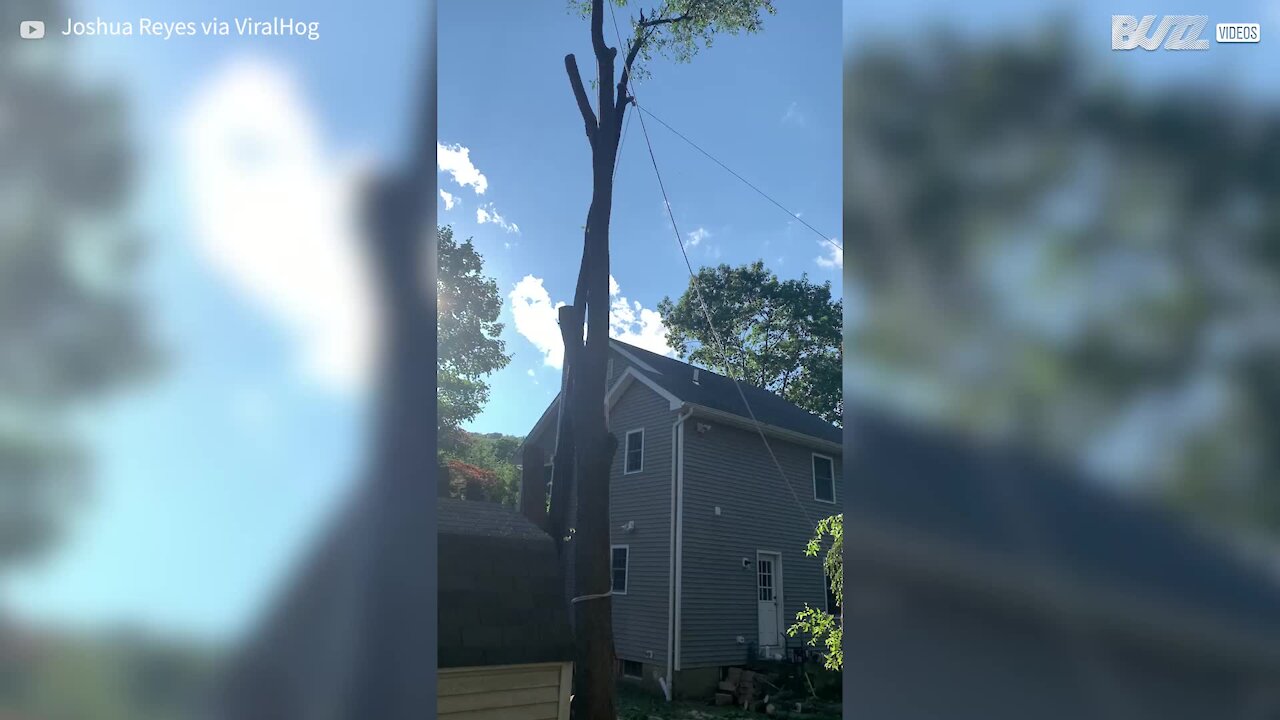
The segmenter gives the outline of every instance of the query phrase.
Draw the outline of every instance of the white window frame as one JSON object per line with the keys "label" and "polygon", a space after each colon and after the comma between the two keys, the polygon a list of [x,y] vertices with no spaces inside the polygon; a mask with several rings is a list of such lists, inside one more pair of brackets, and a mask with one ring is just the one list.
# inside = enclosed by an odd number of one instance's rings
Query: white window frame
{"label": "white window frame", "polygon": [[[626,433],[624,440],[624,452],[623,459],[624,463],[623,472],[624,475],[631,475],[643,472],[644,446],[644,428],[631,430]],[[628,470],[629,450],[629,438],[637,433],[640,437],[641,446],[640,451],[640,467],[633,470]]]}
{"label": "white window frame", "polygon": [[[612,595],[626,595],[629,589],[629,580],[630,558],[629,545],[625,544],[616,544],[610,546],[610,582],[611,586],[610,591]],[[621,549],[625,550],[626,561],[624,569],[624,589],[619,591],[614,588],[614,566],[613,564],[614,550]]]}
{"label": "white window frame", "polygon": [[[811,475],[814,501],[826,504],[836,504],[836,498],[835,465],[833,457],[817,453],[811,453]],[[819,497],[817,491],[816,459],[823,458],[829,462],[831,470],[831,499],[827,500]]]}

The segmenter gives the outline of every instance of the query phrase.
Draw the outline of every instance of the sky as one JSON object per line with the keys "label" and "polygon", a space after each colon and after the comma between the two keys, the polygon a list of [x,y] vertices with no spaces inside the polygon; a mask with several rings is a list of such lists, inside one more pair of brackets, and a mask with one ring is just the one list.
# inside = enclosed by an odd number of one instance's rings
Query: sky
{"label": "sky", "polygon": [[[416,96],[424,17],[417,1],[391,0],[371,9],[338,2],[206,0],[175,6],[160,0],[85,0],[72,4],[72,15],[82,18],[194,20],[281,16],[321,22],[321,38],[190,38],[179,41],[110,37],[61,39],[84,81],[118,86],[127,101],[137,156],[137,189],[131,214],[149,242],[144,285],[150,319],[170,362],[162,375],[85,411],[80,420],[95,461],[91,495],[76,510],[68,533],[49,558],[2,579],[0,607],[32,621],[77,626],[129,624],[211,640],[228,640],[247,629],[342,500],[359,471],[375,326],[353,213],[360,181],[404,154]],[[439,189],[440,220],[474,241],[501,292],[510,366],[492,377],[492,402],[470,428],[523,435],[555,392],[554,306],[572,293],[590,184],[587,144],[564,72],[563,55],[572,50],[591,74],[588,24],[557,3],[495,3],[506,16],[494,23],[493,3],[447,0],[439,6]],[[836,241],[840,222],[839,7],[833,3],[785,3],[760,35],[722,39],[688,65],[655,61],[652,76],[635,89],[640,103]],[[648,130],[683,242],[694,265],[762,260],[781,276],[840,282],[831,245],[650,120]],[[681,293],[689,277],[635,116],[620,153],[612,228],[615,335],[661,352],[662,330],[653,310],[662,297]]]}
{"label": "sky", "polygon": [[[420,2],[392,0],[370,10],[343,3],[271,0],[272,13],[321,22],[320,41],[293,38],[192,38],[180,41],[114,37],[60,39],[50,34],[42,43],[64,42],[85,81],[118,87],[126,98],[137,163],[133,217],[148,243],[144,283],[148,314],[169,365],[159,376],[86,411],[81,419],[94,462],[90,495],[76,508],[67,535],[47,560],[3,579],[0,605],[35,621],[80,626],[125,623],[217,641],[239,632],[261,608],[342,497],[359,467],[363,403],[358,377],[362,357],[358,268],[355,240],[343,227],[358,173],[402,153],[423,50]],[[196,20],[266,15],[261,1],[188,2],[99,0],[71,4],[76,18]]]}
{"label": "sky", "polygon": [[[670,353],[655,306],[666,296],[679,297],[690,280],[679,242],[684,244],[693,267],[761,261],[780,276],[831,282],[838,297],[841,258],[829,238],[839,243],[841,194],[839,6],[827,3],[779,3],[778,15],[766,18],[763,33],[721,38],[686,65],[655,57],[649,78],[634,88],[638,103],[820,231],[817,235],[652,119],[632,109],[619,155],[611,228],[613,336],[656,352]],[[441,160],[439,222],[453,226],[457,238],[471,237],[503,295],[503,336],[512,362],[491,377],[491,403],[468,427],[477,431],[524,435],[557,392],[562,353],[554,306],[573,299],[591,185],[589,148],[564,67],[564,54],[575,53],[586,83],[596,77],[587,22],[555,3],[510,3],[501,23],[491,22],[492,8],[484,3],[443,2],[439,5],[438,130]],[[646,128],[676,222],[673,230],[645,141]],[[630,16],[621,8],[616,15],[624,39]],[[607,35],[617,45],[612,24],[606,21]]]}

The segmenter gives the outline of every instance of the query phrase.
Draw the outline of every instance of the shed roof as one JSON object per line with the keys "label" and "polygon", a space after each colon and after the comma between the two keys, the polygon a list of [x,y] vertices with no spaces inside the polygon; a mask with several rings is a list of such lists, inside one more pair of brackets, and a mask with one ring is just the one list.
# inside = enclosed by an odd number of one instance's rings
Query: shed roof
{"label": "shed roof", "polygon": [[440,668],[566,661],[573,659],[573,645],[557,554],[552,538],[516,511],[498,504],[442,498],[438,502],[438,620],[439,633],[438,660]]}

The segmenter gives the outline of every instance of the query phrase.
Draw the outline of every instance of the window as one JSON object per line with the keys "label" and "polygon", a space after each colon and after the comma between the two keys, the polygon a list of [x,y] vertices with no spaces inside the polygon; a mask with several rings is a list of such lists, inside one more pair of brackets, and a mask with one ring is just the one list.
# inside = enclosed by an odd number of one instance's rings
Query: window
{"label": "window", "polygon": [[758,600],[767,602],[774,600],[773,563],[772,559],[758,558],[757,562],[758,568]]}
{"label": "window", "polygon": [[615,594],[627,594],[629,546],[621,545],[612,547],[611,569],[612,583],[611,591]]}
{"label": "window", "polygon": [[812,456],[813,470],[814,499],[821,502],[835,503],[834,467],[832,458],[815,454]]}
{"label": "window", "polygon": [[643,429],[629,431],[626,435],[625,443],[624,474],[638,473],[642,470],[644,433]]}
{"label": "window", "polygon": [[639,679],[643,677],[643,667],[641,662],[623,659],[622,662],[622,674],[626,677]]}

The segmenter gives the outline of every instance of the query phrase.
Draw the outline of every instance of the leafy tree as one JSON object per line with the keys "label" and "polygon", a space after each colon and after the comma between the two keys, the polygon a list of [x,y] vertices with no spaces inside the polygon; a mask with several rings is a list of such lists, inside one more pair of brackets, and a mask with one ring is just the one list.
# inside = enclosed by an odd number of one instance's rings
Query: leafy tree
{"label": "leafy tree", "polygon": [[[112,88],[85,88],[74,81],[61,43],[0,42],[0,157],[0,304],[0,567],[38,555],[55,541],[88,483],[90,460],[79,436],[70,426],[73,413],[152,369],[157,356],[147,334],[135,286],[142,244],[121,216],[130,190],[131,158],[121,97]],[[62,4],[53,0],[21,0],[0,4],[0,24],[12,31],[22,19],[66,17]]]}
{"label": "leafy tree", "polygon": [[450,225],[437,228],[438,252],[438,422],[440,447],[448,448],[460,443],[460,426],[478,415],[488,401],[490,389],[483,377],[506,366],[511,358],[505,352],[505,342],[499,338],[504,325],[497,321],[502,305],[496,282],[483,274],[483,258],[475,249],[470,239],[458,244]]}
{"label": "leafy tree", "polygon": [[[682,357],[707,368],[769,390],[837,425],[842,422],[842,302],[832,298],[830,283],[813,284],[804,275],[800,279],[780,280],[759,261],[749,265],[704,267],[697,273],[696,288],[694,279],[677,302],[664,297],[657,309],[667,329],[667,343]],[[706,321],[709,316],[717,338]]]}
{"label": "leafy tree", "polygon": [[853,332],[860,393],[1070,458],[1099,460],[1122,438],[1136,452],[1101,466],[1104,472],[1166,491],[1193,512],[1228,524],[1280,531],[1280,338],[1273,318],[1280,317],[1280,172],[1280,111],[1255,100],[1222,98],[1206,87],[1205,102],[1188,103],[1186,85],[1142,87],[1118,78],[1091,75],[1070,36],[1050,34],[1014,46],[946,38],[925,55],[884,48],[866,50],[847,70],[844,120],[849,163],[844,203],[849,282],[865,299],[865,316]]}
{"label": "leafy tree", "polygon": [[[640,11],[640,17],[631,21],[632,37],[641,37],[640,30],[645,31],[638,54],[630,65],[631,77],[644,79],[649,73],[648,66],[655,57],[662,56],[679,63],[688,63],[702,49],[711,47],[717,35],[734,35],[759,32],[763,25],[763,16],[777,13],[771,0],[668,0],[646,14],[643,7]],[[593,0],[570,0],[569,7],[587,19],[592,15]],[[627,0],[613,0],[618,8],[643,4]]]}
{"label": "leafy tree", "polygon": [[[802,634],[808,635],[807,644],[815,646],[821,644],[825,647],[824,666],[832,670],[843,670],[843,635],[842,618],[822,609],[812,607],[807,604],[797,615],[795,623],[787,630],[790,637]],[[820,553],[824,537],[830,536],[831,541],[823,560],[824,569],[837,606],[843,609],[843,513],[821,519],[806,548],[806,555],[815,557]]]}
{"label": "leafy tree", "polygon": [[520,481],[516,449],[521,441],[520,437],[494,433],[480,434],[461,431],[456,440],[442,455],[452,474],[453,497],[514,505],[518,496]]}

